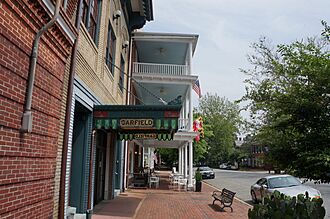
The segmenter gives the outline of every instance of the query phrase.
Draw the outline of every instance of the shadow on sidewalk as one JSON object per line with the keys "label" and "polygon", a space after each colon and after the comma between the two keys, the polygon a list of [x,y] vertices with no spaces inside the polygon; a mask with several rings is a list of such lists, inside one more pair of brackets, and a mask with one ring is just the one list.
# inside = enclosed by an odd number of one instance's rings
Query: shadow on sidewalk
{"label": "shadow on sidewalk", "polygon": [[116,197],[115,199],[111,200],[105,200],[94,207],[92,219],[115,218],[119,217],[122,218],[133,218],[135,213],[141,202],[145,197],[145,195],[143,194],[125,193]]}
{"label": "shadow on sidewalk", "polygon": [[215,204],[214,205],[212,204],[208,204],[208,206],[214,210],[216,212],[224,212],[226,211],[222,209],[219,205]]}
{"label": "shadow on sidewalk", "polygon": [[195,192],[191,191],[187,192],[183,191],[176,191],[169,189],[169,172],[165,172],[161,171],[159,174],[160,178],[160,183],[159,188],[137,189],[128,189],[113,200],[103,201],[94,208],[92,219],[125,219],[129,218],[142,219],[152,219],[156,218],[165,219],[189,219],[193,218],[200,219],[216,218],[227,219],[247,219],[247,212],[250,207],[242,202],[234,199],[233,205],[234,213],[227,209],[222,210],[218,204],[212,205],[213,199],[211,195],[215,188],[203,183],[202,188],[202,192]]}

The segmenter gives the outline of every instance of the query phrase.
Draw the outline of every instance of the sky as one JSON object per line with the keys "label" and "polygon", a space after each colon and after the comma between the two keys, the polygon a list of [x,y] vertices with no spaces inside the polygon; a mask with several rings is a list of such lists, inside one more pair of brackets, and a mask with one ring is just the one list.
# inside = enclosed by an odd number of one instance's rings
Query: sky
{"label": "sky", "polygon": [[[153,7],[154,21],[149,22],[144,26],[144,31],[157,32],[199,34],[197,46],[193,60],[193,74],[199,76],[202,91],[202,95],[208,92],[212,94],[216,94],[221,97],[225,97],[232,101],[239,99],[245,94],[245,85],[243,82],[246,77],[239,69],[250,69],[251,67],[247,60],[247,54],[253,54],[253,50],[250,47],[252,43],[257,42],[260,37],[266,37],[271,41],[272,45],[285,44],[311,36],[316,36],[320,34],[322,30],[321,20],[326,20],[330,25],[330,0],[153,0]],[[198,105],[198,100],[197,95],[194,95],[194,106]]]}

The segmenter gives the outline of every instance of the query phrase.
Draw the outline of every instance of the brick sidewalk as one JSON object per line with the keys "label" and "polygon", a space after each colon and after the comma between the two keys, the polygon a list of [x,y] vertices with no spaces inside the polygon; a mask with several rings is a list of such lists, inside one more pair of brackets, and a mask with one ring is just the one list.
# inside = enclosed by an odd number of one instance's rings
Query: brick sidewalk
{"label": "brick sidewalk", "polygon": [[247,218],[247,213],[250,206],[242,201],[235,199],[232,206],[234,211],[231,212],[230,208],[225,208],[225,210],[221,212],[217,201],[215,205],[212,205],[213,199],[211,195],[215,189],[204,182],[202,186],[202,192],[180,192],[169,190],[167,188],[166,181],[167,177],[162,177],[160,189],[148,189],[144,190],[140,189],[134,189],[128,190],[117,197],[114,200],[104,201],[95,207],[92,219],[136,218],[137,219],[210,219],[214,218],[229,219],[242,219]]}

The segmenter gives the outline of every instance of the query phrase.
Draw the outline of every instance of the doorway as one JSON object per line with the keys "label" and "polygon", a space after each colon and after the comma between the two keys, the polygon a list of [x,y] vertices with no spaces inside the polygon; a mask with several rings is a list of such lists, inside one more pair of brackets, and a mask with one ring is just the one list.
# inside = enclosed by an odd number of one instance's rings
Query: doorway
{"label": "doorway", "polygon": [[100,201],[104,200],[105,184],[105,179],[106,159],[106,155],[107,137],[107,133],[99,130],[97,133],[96,150],[95,170],[95,174],[94,195],[94,205],[98,204]]}
{"label": "doorway", "polygon": [[71,167],[70,177],[69,202],[69,206],[76,207],[77,213],[82,213],[86,212],[87,208],[88,187],[89,167],[90,145],[91,127],[92,113],[85,107],[76,100],[75,106],[74,117],[73,131],[72,144]]}

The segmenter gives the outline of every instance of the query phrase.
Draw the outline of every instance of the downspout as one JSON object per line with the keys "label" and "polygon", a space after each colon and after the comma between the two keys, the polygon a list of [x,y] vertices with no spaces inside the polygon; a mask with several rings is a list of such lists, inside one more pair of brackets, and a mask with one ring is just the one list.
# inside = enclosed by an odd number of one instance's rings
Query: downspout
{"label": "downspout", "polygon": [[38,55],[38,50],[39,44],[41,37],[48,29],[54,25],[56,21],[59,16],[60,7],[62,2],[62,0],[56,0],[56,2],[54,14],[51,20],[44,26],[39,30],[35,36],[31,53],[30,60],[28,84],[27,97],[26,95],[25,109],[23,114],[21,131],[30,133],[32,130],[32,114],[31,110],[32,100],[33,88],[34,84],[36,67]]}
{"label": "downspout", "polygon": [[71,56],[69,75],[68,90],[66,102],[66,106],[65,123],[64,129],[63,146],[62,150],[61,169],[60,188],[59,207],[58,218],[63,219],[65,210],[65,188],[66,172],[67,160],[68,146],[69,138],[70,122],[71,110],[73,94],[73,89],[75,72],[76,64],[76,59],[78,48],[78,43],[80,26],[81,22],[82,2],[84,0],[80,0],[78,6],[78,10],[76,14],[76,19],[75,26],[78,32],[78,35],[74,43]]}

